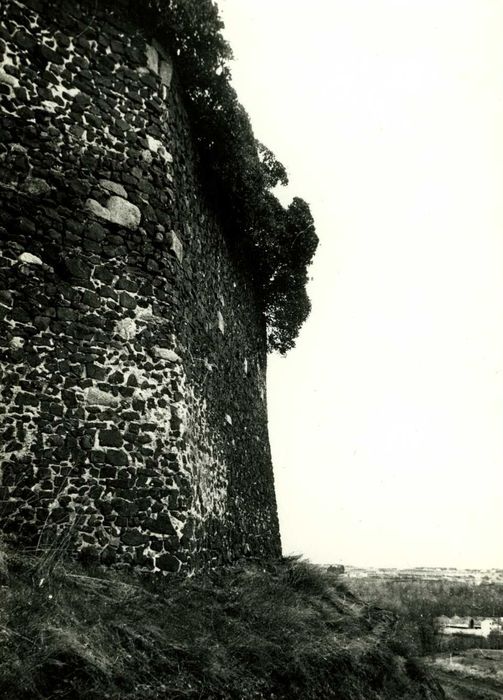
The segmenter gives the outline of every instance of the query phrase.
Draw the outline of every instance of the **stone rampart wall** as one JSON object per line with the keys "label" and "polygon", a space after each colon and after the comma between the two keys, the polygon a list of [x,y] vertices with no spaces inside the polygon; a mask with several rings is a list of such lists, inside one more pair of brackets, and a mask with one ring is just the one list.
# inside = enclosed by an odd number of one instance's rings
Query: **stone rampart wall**
{"label": "stone rampart wall", "polygon": [[198,184],[190,128],[169,55],[123,17],[95,9],[95,3],[71,5],[71,11],[56,11],[49,2],[2,0],[0,18],[0,517],[3,531],[36,547],[67,546],[109,563],[127,563],[163,572],[189,571],[228,562],[243,556],[267,557],[279,554],[280,546],[268,436],[265,388],[266,351],[264,323],[247,270],[231,256],[216,217]]}

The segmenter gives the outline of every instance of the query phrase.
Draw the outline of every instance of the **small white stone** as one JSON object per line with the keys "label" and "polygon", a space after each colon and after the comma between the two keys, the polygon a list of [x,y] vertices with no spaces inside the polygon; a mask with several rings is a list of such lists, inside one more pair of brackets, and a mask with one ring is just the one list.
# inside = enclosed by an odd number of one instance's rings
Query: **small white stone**
{"label": "small white stone", "polygon": [[23,348],[25,344],[25,340],[21,337],[16,336],[11,339],[9,343],[9,347],[13,350],[15,350]]}
{"label": "small white stone", "polygon": [[25,153],[25,155],[28,151],[27,148],[26,148],[20,144],[16,143],[15,143],[11,145],[11,151],[17,153]]}
{"label": "small white stone", "polygon": [[113,182],[109,180],[104,179],[99,181],[101,186],[108,191],[112,192],[117,195],[126,199],[128,198],[127,192],[121,184]]}
{"label": "small white stone", "polygon": [[183,245],[182,243],[174,231],[170,231],[167,237],[168,244],[170,249],[174,254],[180,263],[182,263],[183,257]]}
{"label": "small white stone", "polygon": [[161,359],[166,360],[170,362],[180,362],[181,360],[180,356],[176,354],[172,349],[155,346],[152,351],[155,356]]}
{"label": "small white stone", "polygon": [[111,219],[111,215],[109,210],[101,205],[100,203],[93,199],[88,199],[85,204],[85,208],[95,215],[108,221],[112,220]]}
{"label": "small white stone", "polygon": [[18,79],[11,75],[7,73],[0,66],[0,82],[7,85],[11,87],[18,87],[19,83]]}
{"label": "small white stone", "polygon": [[164,148],[162,142],[157,139],[156,139],[150,135],[147,135],[146,138],[148,146],[148,147],[152,152],[156,153],[160,150],[158,149]]}
{"label": "small white stone", "polygon": [[132,340],[136,335],[137,331],[137,327],[136,322],[130,318],[126,318],[119,321],[115,324],[114,333],[119,336],[125,340]]}
{"label": "small white stone", "polygon": [[230,415],[228,414],[226,414],[225,417],[226,422],[230,425],[232,425],[232,419]]}
{"label": "small white stone", "polygon": [[18,256],[18,261],[24,264],[39,265],[43,265],[43,261],[39,257],[28,252],[24,252]]}
{"label": "small white stone", "polygon": [[108,392],[103,391],[95,387],[90,387],[84,390],[84,398],[86,403],[90,405],[115,406],[119,405],[119,398]]}
{"label": "small white stone", "polygon": [[220,310],[217,313],[218,327],[221,333],[225,335],[225,324],[223,316]]}
{"label": "small white stone", "polygon": [[107,203],[107,208],[110,217],[110,221],[126,228],[133,229],[137,229],[141,221],[141,213],[138,207],[119,196],[113,196],[110,197]]}

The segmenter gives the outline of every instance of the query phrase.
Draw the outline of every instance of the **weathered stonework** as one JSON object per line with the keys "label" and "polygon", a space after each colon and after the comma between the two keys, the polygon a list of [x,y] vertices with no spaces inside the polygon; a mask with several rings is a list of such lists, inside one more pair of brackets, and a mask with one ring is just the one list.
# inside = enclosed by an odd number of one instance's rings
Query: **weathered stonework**
{"label": "weathered stonework", "polygon": [[280,545],[268,438],[265,396],[266,343],[264,323],[248,271],[231,256],[217,220],[197,181],[194,154],[182,97],[168,54],[118,14],[96,10],[95,3],[67,6],[63,14],[41,0],[2,0],[0,17],[0,514],[2,529],[23,542],[49,542],[58,533],[71,533],[74,547],[107,563],[129,563],[151,571],[191,571],[248,556],[265,557],[279,555]]}

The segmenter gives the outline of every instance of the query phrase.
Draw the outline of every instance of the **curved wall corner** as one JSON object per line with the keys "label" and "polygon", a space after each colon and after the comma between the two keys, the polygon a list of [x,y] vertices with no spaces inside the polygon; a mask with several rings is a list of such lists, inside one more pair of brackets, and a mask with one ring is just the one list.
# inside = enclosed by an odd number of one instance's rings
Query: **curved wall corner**
{"label": "curved wall corner", "polygon": [[168,54],[120,16],[75,3],[69,15],[57,11],[50,2],[2,0],[0,27],[0,517],[3,531],[20,542],[43,548],[58,542],[110,564],[130,564],[151,571],[188,572],[248,557],[269,558],[281,553],[268,434],[265,389],[266,348],[264,323],[248,273],[230,254],[217,219],[198,184],[189,124]]}

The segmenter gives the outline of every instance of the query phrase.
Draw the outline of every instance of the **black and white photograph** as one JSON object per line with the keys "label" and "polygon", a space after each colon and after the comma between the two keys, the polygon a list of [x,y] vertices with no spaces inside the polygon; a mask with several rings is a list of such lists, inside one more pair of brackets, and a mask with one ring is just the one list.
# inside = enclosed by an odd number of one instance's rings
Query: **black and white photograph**
{"label": "black and white photograph", "polygon": [[503,0],[0,0],[0,700],[503,700],[503,65]]}

